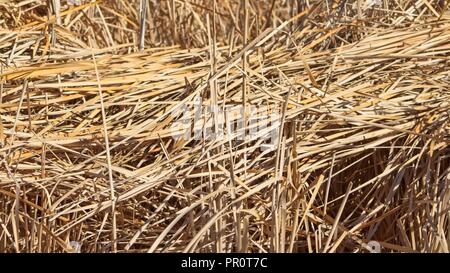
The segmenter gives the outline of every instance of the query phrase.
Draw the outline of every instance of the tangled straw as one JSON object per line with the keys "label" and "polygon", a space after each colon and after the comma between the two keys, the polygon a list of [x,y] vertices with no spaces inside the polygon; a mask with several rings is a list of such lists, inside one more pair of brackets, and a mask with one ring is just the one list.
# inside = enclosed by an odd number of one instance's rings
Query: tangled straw
{"label": "tangled straw", "polygon": [[[449,252],[450,234],[449,204],[450,192],[450,14],[447,1],[426,0],[408,1],[286,1],[226,0],[148,1],[145,12],[139,12],[141,1],[21,1],[0,1],[0,55],[1,71],[0,106],[0,252],[368,252],[375,241],[383,252]],[[198,137],[174,138],[174,124],[186,119],[185,134]],[[203,137],[206,129],[216,132],[224,124],[223,137]],[[227,114],[230,106],[243,110],[231,120]],[[274,143],[268,144],[267,133],[277,133]],[[241,125],[240,130],[230,131],[230,121]],[[277,113],[277,123],[270,119],[271,113]],[[268,130],[253,131],[257,126]]]}

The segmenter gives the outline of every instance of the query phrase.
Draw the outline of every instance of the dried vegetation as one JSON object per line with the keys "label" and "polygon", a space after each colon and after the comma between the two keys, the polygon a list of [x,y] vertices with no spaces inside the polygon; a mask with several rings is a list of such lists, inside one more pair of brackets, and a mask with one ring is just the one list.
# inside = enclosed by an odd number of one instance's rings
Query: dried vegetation
{"label": "dried vegetation", "polygon": [[[450,236],[450,90],[450,20],[449,1],[435,0],[360,1],[201,0],[129,1],[1,0],[0,5],[0,252],[72,252],[73,241],[80,243],[83,252],[366,252],[368,241],[379,241],[382,252],[449,252]],[[222,139],[173,139],[170,128],[180,116],[180,106],[193,104],[195,97],[201,97],[204,104],[222,109],[229,105],[256,106],[283,109],[278,140],[273,150],[261,150],[264,138],[239,140],[239,134],[228,134]],[[247,125],[251,114],[242,117]]]}

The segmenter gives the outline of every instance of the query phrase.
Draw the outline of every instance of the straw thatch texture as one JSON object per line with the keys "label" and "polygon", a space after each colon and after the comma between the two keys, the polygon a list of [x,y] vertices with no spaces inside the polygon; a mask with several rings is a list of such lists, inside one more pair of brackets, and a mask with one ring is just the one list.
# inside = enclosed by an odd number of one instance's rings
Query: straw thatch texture
{"label": "straw thatch texture", "polygon": [[[377,241],[383,252],[448,252],[450,241],[450,58],[450,13],[447,1],[426,0],[408,1],[212,1],[148,1],[145,34],[145,49],[139,52],[139,1],[0,1],[0,55],[1,71],[0,106],[0,252],[71,252],[70,241],[80,242],[82,252],[367,252],[367,242]],[[228,106],[242,106],[247,112],[243,124],[262,111],[280,109],[279,123],[273,123],[269,118],[258,121],[270,129],[281,128],[272,149],[260,149],[268,145],[263,133],[252,138],[239,136],[251,132],[251,127],[220,138],[174,139],[174,124],[183,117],[195,120],[194,104],[199,97],[204,105],[224,109]],[[205,113],[198,124],[217,126],[217,115]]]}

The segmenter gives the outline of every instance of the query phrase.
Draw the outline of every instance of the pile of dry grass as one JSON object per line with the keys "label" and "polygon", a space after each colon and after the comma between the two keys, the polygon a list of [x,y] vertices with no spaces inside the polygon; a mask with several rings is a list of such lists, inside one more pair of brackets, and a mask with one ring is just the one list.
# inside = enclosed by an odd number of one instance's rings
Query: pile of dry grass
{"label": "pile of dry grass", "polygon": [[[0,2],[0,49],[1,75],[0,98],[0,252],[72,252],[76,241],[84,252],[367,252],[367,242],[377,241],[383,252],[449,252],[450,236],[450,91],[450,14],[447,0],[385,1],[179,0],[149,1],[145,7],[147,20],[141,25],[139,1],[109,0],[99,1],[16,0]],[[252,128],[232,133],[227,129],[224,138],[174,138],[174,125],[182,116],[195,119],[195,111],[182,111],[184,105],[191,110],[197,98],[206,106],[224,110],[229,106],[241,106],[247,113],[239,118],[249,128],[250,109],[281,109],[279,123],[260,118],[259,123],[279,132],[272,149],[260,149],[267,145],[262,133],[255,138],[245,137]],[[210,123],[217,130],[218,115],[204,112],[200,124]]]}

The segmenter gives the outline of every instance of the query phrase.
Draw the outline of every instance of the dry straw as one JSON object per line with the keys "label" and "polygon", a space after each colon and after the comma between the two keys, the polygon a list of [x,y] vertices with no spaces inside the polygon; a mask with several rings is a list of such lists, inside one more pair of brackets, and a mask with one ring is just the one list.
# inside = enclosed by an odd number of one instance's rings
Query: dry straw
{"label": "dry straw", "polygon": [[[15,0],[0,2],[0,252],[367,252],[371,241],[379,243],[382,252],[449,252],[450,236],[449,202],[450,198],[450,15],[448,1],[428,0],[369,1],[187,0],[143,1],[106,0],[102,1]],[[228,106],[240,105],[244,108],[282,109],[278,141],[273,149],[260,149],[266,145],[263,135],[253,140],[230,133],[221,139],[173,139],[171,127],[181,116],[180,110],[183,105],[192,106],[196,98],[201,98],[204,105],[224,109]],[[248,112],[242,117],[245,135],[251,131]],[[217,131],[218,114],[209,117]],[[261,121],[270,127],[269,119]]]}

